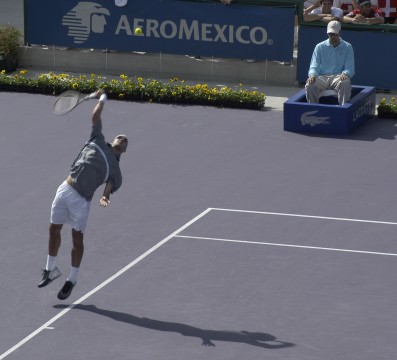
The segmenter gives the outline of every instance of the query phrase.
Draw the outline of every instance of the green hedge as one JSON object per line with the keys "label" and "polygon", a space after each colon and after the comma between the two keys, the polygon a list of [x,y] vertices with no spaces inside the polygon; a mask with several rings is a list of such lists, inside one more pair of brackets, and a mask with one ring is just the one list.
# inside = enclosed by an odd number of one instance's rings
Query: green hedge
{"label": "green hedge", "polygon": [[106,81],[99,75],[82,75],[56,74],[52,72],[29,78],[28,71],[22,70],[17,74],[7,75],[3,69],[0,73],[0,91],[11,91],[57,95],[67,90],[75,90],[88,94],[99,88],[104,88],[110,99],[133,101],[140,101],[161,103],[192,104],[235,108],[260,109],[264,107],[265,101],[265,94],[244,89],[242,83],[237,90],[226,87],[211,87],[205,84],[186,85],[184,80],[180,80],[176,78],[171,79],[167,82],[162,82],[155,80],[131,77],[122,74],[118,79]]}

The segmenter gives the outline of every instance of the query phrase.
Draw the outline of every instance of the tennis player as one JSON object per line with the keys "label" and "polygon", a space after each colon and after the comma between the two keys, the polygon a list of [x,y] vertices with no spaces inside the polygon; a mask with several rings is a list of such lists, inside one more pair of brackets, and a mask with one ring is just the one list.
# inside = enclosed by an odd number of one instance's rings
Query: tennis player
{"label": "tennis player", "polygon": [[58,294],[58,299],[63,300],[69,297],[76,283],[77,276],[84,250],[83,237],[87,222],[92,198],[97,188],[105,183],[103,194],[99,201],[100,206],[107,207],[110,203],[109,196],[122,185],[122,177],[119,165],[120,155],[126,151],[129,142],[125,135],[117,135],[111,144],[106,143],[102,130],[101,115],[107,96],[103,89],[98,89],[91,97],[100,99],[92,112],[92,129],[90,137],[72,164],[69,176],[58,188],[52,204],[50,220],[47,263],[38,287],[43,287],[62,275],[56,265],[56,260],[61,243],[61,231],[63,224],[71,224],[73,245],[71,256],[71,268],[70,273],[64,285]]}

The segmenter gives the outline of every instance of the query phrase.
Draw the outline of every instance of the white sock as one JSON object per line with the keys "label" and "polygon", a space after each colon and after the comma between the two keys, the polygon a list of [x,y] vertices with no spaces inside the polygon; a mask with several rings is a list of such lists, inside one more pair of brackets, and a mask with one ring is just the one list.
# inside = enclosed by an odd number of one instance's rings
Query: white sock
{"label": "white sock", "polygon": [[46,270],[50,270],[50,271],[54,270],[54,269],[56,265],[56,256],[52,256],[48,255],[47,257]]}
{"label": "white sock", "polygon": [[70,273],[67,279],[67,281],[69,281],[73,283],[74,285],[76,282],[77,276],[79,269],[80,268],[75,267],[71,267]]}

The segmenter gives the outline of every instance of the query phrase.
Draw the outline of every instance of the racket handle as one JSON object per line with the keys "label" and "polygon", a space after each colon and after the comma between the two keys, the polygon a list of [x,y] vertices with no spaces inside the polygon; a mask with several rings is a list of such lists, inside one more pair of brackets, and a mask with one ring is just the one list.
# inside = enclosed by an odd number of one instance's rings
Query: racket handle
{"label": "racket handle", "polygon": [[87,96],[87,99],[95,99],[96,97],[96,92],[94,92],[90,94]]}

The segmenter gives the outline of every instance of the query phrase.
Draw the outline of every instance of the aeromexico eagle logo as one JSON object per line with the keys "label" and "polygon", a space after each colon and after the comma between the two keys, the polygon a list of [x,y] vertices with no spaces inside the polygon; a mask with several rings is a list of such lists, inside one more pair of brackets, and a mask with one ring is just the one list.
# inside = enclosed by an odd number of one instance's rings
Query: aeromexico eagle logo
{"label": "aeromexico eagle logo", "polygon": [[101,34],[104,33],[104,29],[107,22],[106,20],[106,16],[110,16],[109,10],[101,6],[100,4],[92,2],[79,2],[76,6],[69,11],[62,19],[62,25],[67,26],[68,28],[68,36],[73,37],[75,44],[82,44],[87,40],[91,33],[97,33]]}

